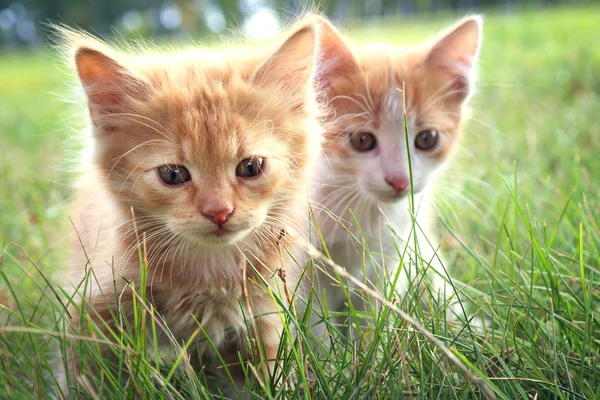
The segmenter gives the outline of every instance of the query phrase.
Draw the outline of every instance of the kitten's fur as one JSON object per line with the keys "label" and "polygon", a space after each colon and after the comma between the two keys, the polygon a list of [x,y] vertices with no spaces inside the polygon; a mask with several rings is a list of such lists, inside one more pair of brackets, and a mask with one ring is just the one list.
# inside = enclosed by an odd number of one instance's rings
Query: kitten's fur
{"label": "kitten's fur", "polygon": [[[112,326],[116,297],[132,325],[132,291],[126,280],[139,288],[141,275],[137,244],[142,240],[148,259],[147,296],[179,342],[184,344],[200,324],[227,362],[238,362],[238,351],[247,356],[243,337],[259,335],[258,342],[264,343],[267,359],[276,357],[282,321],[264,283],[247,263],[251,263],[275,291],[282,285],[276,273],[287,256],[278,254],[279,243],[293,247],[281,233],[283,227],[294,224],[306,204],[307,184],[315,157],[320,153],[321,130],[312,82],[317,41],[315,24],[304,20],[278,49],[242,49],[128,56],[84,35],[64,31],[77,72],[87,96],[94,150],[91,166],[87,168],[72,216],[77,233],[73,239],[71,264],[75,285],[89,266],[93,271],[84,300],[98,316]],[[179,186],[168,186],[159,179],[157,166],[186,166],[192,180]],[[247,179],[236,176],[236,167],[241,160],[259,156],[267,160],[263,174]],[[202,362],[211,366],[212,351],[201,333],[191,351],[202,354]],[[211,212],[234,209],[223,225],[230,233],[220,237]],[[70,351],[69,366],[75,380],[80,370],[75,351]],[[250,315],[260,320],[258,332],[244,332]],[[288,284],[293,289],[298,273],[287,270]],[[79,326],[77,307],[70,308],[74,326]]]}
{"label": "kitten's fur", "polygon": [[[413,241],[409,239],[412,226],[409,209],[410,181],[403,118],[403,81],[405,90],[413,184],[421,256],[426,261],[437,261],[434,254],[435,242],[430,246],[419,230],[429,231],[432,214],[429,204],[429,183],[444,164],[459,137],[464,105],[474,86],[474,70],[481,40],[481,18],[472,17],[464,20],[429,43],[411,48],[400,48],[390,45],[349,45],[327,21],[321,21],[323,32],[321,38],[323,65],[319,78],[332,112],[326,124],[325,155],[320,161],[311,188],[311,200],[318,225],[334,262],[344,267],[355,277],[361,277],[363,270],[362,238],[357,229],[350,211],[354,211],[367,247],[377,253],[382,251],[388,258],[385,263],[391,276],[398,265],[398,251],[402,254],[406,245],[413,250]],[[341,310],[347,300],[335,282],[321,273],[316,284],[326,291],[328,309]],[[358,152],[350,145],[349,135],[354,132],[372,132],[378,143],[372,151]],[[416,150],[414,142],[416,135],[427,128],[439,131],[438,145],[431,151]],[[410,269],[406,263],[397,289],[401,293],[406,290]],[[375,268],[367,257],[366,264],[367,278],[376,283]],[[348,230],[359,239],[353,241]],[[393,236],[398,244],[399,250],[394,247]],[[391,186],[397,182],[398,191]]]}

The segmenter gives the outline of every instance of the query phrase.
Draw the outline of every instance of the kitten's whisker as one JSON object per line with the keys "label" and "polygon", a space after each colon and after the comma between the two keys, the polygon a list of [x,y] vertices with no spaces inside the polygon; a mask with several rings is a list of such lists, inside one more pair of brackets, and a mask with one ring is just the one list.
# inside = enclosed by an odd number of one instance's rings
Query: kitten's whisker
{"label": "kitten's whisker", "polygon": [[[499,135],[503,137],[508,137],[508,135],[504,133],[496,127],[492,126],[491,124],[472,116],[470,116],[465,120],[469,122],[474,122],[488,129],[493,133]],[[440,110],[436,111],[436,115],[446,115],[455,116],[458,118],[462,118],[462,112],[446,111]],[[431,122],[435,127],[435,119]]]}
{"label": "kitten's whisker", "polygon": [[[369,85],[370,79],[369,79],[371,72],[372,74],[373,70],[370,70],[366,73],[365,78],[365,86],[367,94],[368,100],[369,101],[365,100],[365,104],[369,105],[369,109],[371,110],[373,116],[375,116],[375,112],[376,108],[370,90],[370,83]],[[364,100],[364,96],[360,95],[362,96]]]}
{"label": "kitten's whisker", "polygon": [[357,186],[355,187],[351,186],[348,186],[344,187],[340,187],[331,191],[324,197],[320,199],[320,203],[324,205],[329,204],[330,204],[332,200],[336,198],[340,193],[355,192],[360,192],[360,190]]}
{"label": "kitten's whisker", "polygon": [[[341,215],[337,215],[335,211],[331,208],[330,208],[326,205],[315,200],[311,200],[311,206],[315,209],[319,210],[320,209],[333,216],[343,219]],[[361,194],[357,190],[356,194]],[[344,211],[343,209],[342,212]]]}
{"label": "kitten's whisker", "polygon": [[[375,108],[374,105],[370,104],[369,103],[369,102],[365,96],[361,94],[355,92],[354,95],[360,97],[366,106],[368,107],[370,116],[372,117],[376,115],[375,110],[374,112]],[[367,95],[370,97],[370,94]]]}
{"label": "kitten's whisker", "polygon": [[336,137],[339,139],[344,140],[348,133],[359,131],[370,131],[374,129],[374,127],[371,119],[363,121],[357,121],[349,125],[344,126],[342,130],[334,127],[333,131],[336,132]]}
{"label": "kitten's whisker", "polygon": [[[332,209],[337,210],[342,209],[345,211],[352,207],[351,203],[347,202],[347,200],[351,200],[355,199],[358,195],[358,193],[353,192],[349,192],[344,194],[332,208]],[[342,208],[342,204],[346,205]]]}
{"label": "kitten's whisker", "polygon": [[[128,247],[124,251],[122,256],[119,260],[120,264],[125,264],[129,262],[129,258],[133,256],[133,253],[139,251],[143,243],[139,243],[137,237],[131,241]],[[150,234],[146,236],[146,241],[150,240],[151,241],[156,237],[169,234],[167,232],[161,231],[157,231]],[[146,255],[149,257],[151,254]],[[152,247],[150,251],[151,253]]]}
{"label": "kitten's whisker", "polygon": [[435,105],[440,101],[443,100],[448,97],[457,94],[463,93],[463,91],[461,90],[454,90],[445,93],[429,101],[427,105],[420,108],[418,113],[412,117],[416,119],[422,115]]}
{"label": "kitten's whisker", "polygon": [[[162,131],[157,129],[156,127],[150,127],[153,129],[158,133],[164,136],[167,140],[171,139],[164,134],[169,131],[165,127],[155,120],[146,116],[144,116],[139,114],[131,113],[113,113],[110,115],[115,116],[121,116],[137,118],[144,119],[155,124],[160,128],[162,129]],[[138,122],[136,121],[134,120],[134,122]]]}
{"label": "kitten's whisker", "polygon": [[[479,205],[472,199],[466,196],[465,194],[458,191],[450,191],[446,192],[449,193],[453,199],[458,198],[462,206],[465,203],[473,209],[479,216],[483,217],[486,213],[482,210],[489,205],[482,200]],[[439,200],[442,196],[434,196],[434,201]]]}
{"label": "kitten's whisker", "polygon": [[[155,262],[156,266],[163,266],[163,271],[166,264],[170,265],[170,269],[167,275],[169,278],[169,286],[172,290],[173,286],[173,269],[175,264],[175,260],[171,259],[171,262],[168,262],[170,257],[170,253],[180,244],[183,238],[180,234],[174,238],[172,237],[163,243],[160,248],[156,249],[158,258]],[[184,266],[180,266],[180,268]]]}
{"label": "kitten's whisker", "polygon": [[[123,181],[120,187],[116,197],[119,199],[122,191],[132,174],[139,171],[137,171],[137,170],[140,165],[144,164],[149,157],[149,156],[142,160],[133,168],[131,170],[127,176]],[[129,191],[129,201],[131,198],[131,196],[136,183],[142,175],[144,171],[142,169],[137,175],[137,177],[134,182]]]}
{"label": "kitten's whisker", "polygon": [[312,182],[312,184],[326,187],[337,188],[346,188],[346,186],[342,185],[337,185],[325,183],[317,182]]}
{"label": "kitten's whisker", "polygon": [[456,79],[458,79],[458,77],[450,80],[436,90],[424,103],[420,108],[422,112],[415,115],[415,119],[416,118],[421,115],[421,113],[430,107],[430,103],[440,97],[438,95],[454,84]]}
{"label": "kitten's whisker", "polygon": [[365,112],[369,113],[370,115],[374,116],[372,112],[369,109],[369,108],[364,105],[356,99],[350,96],[342,95],[336,95],[329,100],[327,106],[332,108],[331,103],[332,103],[336,100],[346,100],[356,105]]}
{"label": "kitten's whisker", "polygon": [[[347,113],[339,116],[328,121],[323,123],[324,127],[334,126],[340,123],[349,119],[362,119],[369,122],[372,118],[371,113],[365,111],[358,113]],[[362,122],[364,121],[359,121]]]}
{"label": "kitten's whisker", "polygon": [[[256,122],[259,117],[261,117],[261,114],[265,109],[268,106],[274,101],[276,101],[280,100],[280,98],[276,96],[273,96],[269,98],[269,100],[265,102],[260,110],[256,113],[255,117],[251,123],[250,122],[250,127],[254,127]],[[260,122],[264,121],[264,119]]]}
{"label": "kitten's whisker", "polygon": [[[167,276],[169,277],[169,285],[172,290],[173,286],[173,270],[176,264],[176,260],[171,259],[171,253],[184,239],[183,235],[178,235],[174,238],[169,238],[161,248],[162,255],[160,255],[156,262],[156,266],[163,266],[169,264],[169,271]],[[170,258],[172,262],[168,262]],[[179,267],[183,267],[181,264]]]}
{"label": "kitten's whisker", "polygon": [[[158,129],[157,128],[133,118],[126,118],[130,121],[135,122],[154,131],[165,138],[164,142],[169,144],[170,146],[175,145],[181,148],[181,146],[173,141],[173,139],[167,135],[167,131],[164,127],[165,131],[166,132],[163,132]],[[134,116],[137,118],[143,117],[141,116],[132,114],[128,114]]]}
{"label": "kitten's whisker", "polygon": [[[156,265],[156,266],[160,265],[160,262],[157,262],[157,257],[160,257],[163,252],[163,249],[175,240],[179,236],[174,236],[171,232],[163,235],[156,235],[151,238],[152,242],[149,249],[148,260],[149,265],[154,265],[156,261]],[[158,239],[158,241],[155,240]]]}
{"label": "kitten's whisker", "polygon": [[146,145],[154,143],[163,142],[165,142],[163,140],[159,139],[153,139],[146,141],[139,144],[135,146],[131,149],[119,156],[118,158],[113,164],[106,176],[106,180],[107,182],[114,169],[120,162],[123,158],[132,152]]}

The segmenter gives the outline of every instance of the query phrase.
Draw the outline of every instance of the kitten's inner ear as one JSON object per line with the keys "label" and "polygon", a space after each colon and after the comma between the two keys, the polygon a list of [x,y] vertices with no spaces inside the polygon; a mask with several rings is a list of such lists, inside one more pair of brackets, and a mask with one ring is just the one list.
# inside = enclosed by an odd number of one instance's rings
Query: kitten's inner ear
{"label": "kitten's inner ear", "polygon": [[452,29],[440,39],[437,40],[429,52],[426,59],[426,64],[431,68],[447,72],[452,80],[451,90],[454,90],[462,94],[463,99],[468,94],[474,82],[473,71],[477,60],[481,39],[481,29],[482,21],[480,17],[476,16],[467,18],[460,22]]}
{"label": "kitten's inner ear", "polygon": [[123,107],[127,96],[139,98],[146,92],[146,86],[145,82],[131,71],[101,51],[87,47],[81,47],[77,49],[75,56],[75,61],[78,74],[90,103],[90,109],[93,113],[96,109],[102,113],[105,112],[115,111]]}
{"label": "kitten's inner ear", "polygon": [[330,22],[323,18],[319,18],[320,35],[319,42],[319,66],[316,76],[317,81],[327,87],[336,76],[349,76],[360,72],[360,67],[356,59],[351,50],[335,27]]}
{"label": "kitten's inner ear", "polygon": [[315,55],[315,47],[317,42],[315,29],[313,23],[308,23],[300,28],[287,39],[255,72],[253,76],[253,81],[257,84],[271,87],[276,86],[294,92],[299,92],[304,90],[307,86],[312,74]]}

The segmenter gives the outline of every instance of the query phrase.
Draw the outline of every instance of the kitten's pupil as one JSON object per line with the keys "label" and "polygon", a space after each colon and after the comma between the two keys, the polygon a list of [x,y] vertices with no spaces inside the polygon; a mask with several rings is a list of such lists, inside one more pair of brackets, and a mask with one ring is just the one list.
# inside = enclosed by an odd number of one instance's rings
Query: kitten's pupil
{"label": "kitten's pupil", "polygon": [[350,135],[350,142],[354,149],[360,152],[364,152],[369,151],[375,148],[376,144],[376,140],[374,134],[367,132],[355,132]]}
{"label": "kitten's pupil", "polygon": [[265,160],[261,157],[254,157],[252,158],[243,159],[237,166],[236,169],[236,176],[246,178],[253,177],[257,176],[263,172]]}
{"label": "kitten's pupil", "polygon": [[192,179],[189,171],[185,167],[181,166],[170,166],[166,165],[158,168],[159,177],[165,184],[170,185],[180,185]]}
{"label": "kitten's pupil", "polygon": [[429,150],[433,149],[436,145],[438,141],[438,135],[437,131],[433,130],[424,130],[417,135],[415,139],[415,145],[417,149],[424,150]]}

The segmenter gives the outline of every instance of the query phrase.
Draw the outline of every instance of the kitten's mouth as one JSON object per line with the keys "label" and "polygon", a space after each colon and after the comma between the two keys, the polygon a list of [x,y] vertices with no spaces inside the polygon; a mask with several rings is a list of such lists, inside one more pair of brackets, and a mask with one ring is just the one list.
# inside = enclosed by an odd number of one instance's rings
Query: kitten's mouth
{"label": "kitten's mouth", "polygon": [[237,242],[245,237],[247,233],[247,230],[240,227],[228,226],[226,223],[224,226],[214,227],[211,230],[199,232],[193,235],[195,240],[199,242],[200,244],[210,246],[217,246],[230,245]]}
{"label": "kitten's mouth", "polygon": [[390,195],[392,196],[390,197],[392,202],[398,201],[406,197],[410,194],[410,189],[405,189],[407,190],[403,190],[400,192],[396,192]]}
{"label": "kitten's mouth", "polygon": [[377,198],[377,200],[383,203],[395,203],[400,201],[405,198],[410,194],[409,190],[404,190],[400,192],[381,192],[377,193],[375,197]]}
{"label": "kitten's mouth", "polygon": [[201,243],[205,245],[216,246],[228,245],[238,240],[239,231],[233,230],[231,228],[223,227],[219,227],[217,228],[205,233],[203,233],[200,239]]}
{"label": "kitten's mouth", "polygon": [[224,237],[229,235],[233,232],[228,229],[225,227],[221,226],[214,231],[214,235],[217,237]]}

